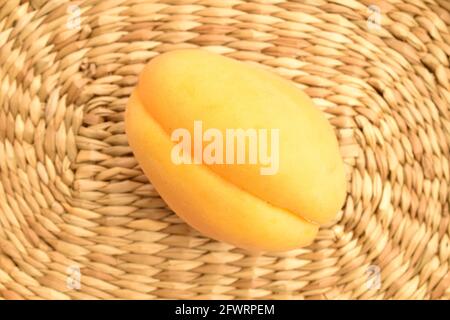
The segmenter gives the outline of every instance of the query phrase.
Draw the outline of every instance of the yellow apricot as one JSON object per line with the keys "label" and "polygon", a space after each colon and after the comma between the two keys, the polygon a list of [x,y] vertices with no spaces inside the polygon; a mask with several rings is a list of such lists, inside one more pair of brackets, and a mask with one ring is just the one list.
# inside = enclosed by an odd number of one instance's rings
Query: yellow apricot
{"label": "yellow apricot", "polygon": [[[125,121],[128,140],[136,158],[147,176],[170,208],[189,224],[208,236],[251,250],[275,251],[292,249],[310,244],[317,233],[319,225],[333,220],[344,202],[346,191],[346,183],[343,164],[334,132],[325,117],[313,104],[309,97],[288,81],[266,71],[235,60],[201,50],[190,49],[168,52],[153,59],[145,67],[127,105]],[[173,156],[177,143],[174,139],[174,132],[182,127],[192,137],[198,134],[196,126],[200,122],[204,133],[223,133],[224,138],[231,129],[254,129],[257,134],[267,131],[272,133],[272,140],[263,141],[261,134],[253,140],[259,148],[266,147],[265,151],[276,157],[277,163],[267,175],[263,165],[249,161],[255,151],[250,134],[240,146],[244,152],[244,163],[197,161],[196,155],[203,156],[207,149],[211,150],[211,135],[209,140],[203,135],[199,146],[195,142],[188,147],[191,164],[176,162]],[[239,154],[239,143],[226,150],[224,141],[215,145],[223,148],[225,162],[230,150]],[[261,152],[254,158],[261,160]],[[279,140],[273,140],[277,131]],[[213,150],[216,157],[219,147]]]}

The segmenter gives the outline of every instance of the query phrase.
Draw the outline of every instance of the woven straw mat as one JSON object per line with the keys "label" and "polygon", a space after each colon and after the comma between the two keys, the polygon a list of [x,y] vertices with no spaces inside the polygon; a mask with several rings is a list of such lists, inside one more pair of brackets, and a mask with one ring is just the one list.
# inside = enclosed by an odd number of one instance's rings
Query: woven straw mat
{"label": "woven straw mat", "polygon": [[[52,0],[0,0],[0,297],[7,299],[141,299],[197,299],[450,299],[449,149],[450,145],[450,1],[446,0],[311,0],[299,1],[261,0],[255,1],[229,0],[102,0],[70,1]],[[292,81],[311,96],[335,128],[348,177],[347,198],[336,223],[323,226],[312,246],[287,252],[253,254],[200,235],[171,212],[144,175],[133,156],[124,131],[124,108],[142,67],[155,56],[174,49],[199,47],[266,68]]]}

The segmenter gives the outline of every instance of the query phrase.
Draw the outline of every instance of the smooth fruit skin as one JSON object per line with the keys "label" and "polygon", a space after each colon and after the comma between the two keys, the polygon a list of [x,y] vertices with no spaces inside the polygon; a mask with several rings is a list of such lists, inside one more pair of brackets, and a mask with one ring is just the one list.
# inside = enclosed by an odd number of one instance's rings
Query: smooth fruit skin
{"label": "smooth fruit skin", "polygon": [[[343,164],[334,132],[326,119],[307,96],[288,81],[266,71],[225,57],[200,50],[190,49],[174,51],[160,55],[147,64],[140,76],[138,84],[128,102],[125,117],[126,130],[130,146],[143,170],[169,207],[189,224],[208,236],[251,250],[276,251],[292,249],[310,244],[317,233],[319,224],[330,222],[336,215],[345,200],[346,182]],[[276,175],[260,175],[260,166],[250,164],[228,165],[177,165],[172,162],[171,151],[175,143],[171,139],[172,130],[187,127],[193,136],[193,123],[201,119],[205,128],[218,128],[223,132],[228,128],[263,128],[280,130],[279,169]]]}

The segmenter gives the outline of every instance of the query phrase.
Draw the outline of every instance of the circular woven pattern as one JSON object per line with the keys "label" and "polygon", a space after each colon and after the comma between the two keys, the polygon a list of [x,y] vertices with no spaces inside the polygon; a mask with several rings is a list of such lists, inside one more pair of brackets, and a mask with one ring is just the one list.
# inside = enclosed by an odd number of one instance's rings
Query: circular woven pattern
{"label": "circular woven pattern", "polygon": [[[446,0],[317,0],[293,1],[271,0],[248,1],[236,0],[105,0],[68,1],[54,0],[0,0],[0,298],[84,298],[288,298],[450,299],[449,151],[450,141],[450,3]],[[199,47],[265,67],[292,81],[311,96],[335,128],[346,165],[348,180],[347,201],[335,224],[323,226],[312,246],[288,252],[256,255],[204,237],[185,224],[170,211],[143,174],[128,145],[123,120],[127,99],[144,64],[162,52],[189,47]]]}

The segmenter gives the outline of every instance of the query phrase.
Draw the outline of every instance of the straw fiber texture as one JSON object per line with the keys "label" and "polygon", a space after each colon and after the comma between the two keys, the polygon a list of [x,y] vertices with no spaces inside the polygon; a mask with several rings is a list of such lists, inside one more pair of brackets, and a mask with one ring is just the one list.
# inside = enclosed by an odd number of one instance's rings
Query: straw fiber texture
{"label": "straw fiber texture", "polygon": [[[450,2],[446,0],[316,0],[294,1],[270,0],[247,1],[237,0],[92,0],[67,2],[59,0],[0,0],[0,297],[8,299],[172,298],[361,299],[450,299],[449,147],[450,143]],[[311,96],[336,129],[348,176],[347,200],[336,222],[322,227],[316,240],[308,247],[284,253],[255,254],[206,238],[185,224],[170,211],[144,175],[133,156],[124,131],[124,107],[143,65],[159,54],[173,49],[198,47],[261,66],[291,80]],[[80,279],[80,286],[70,286],[73,280]]]}

